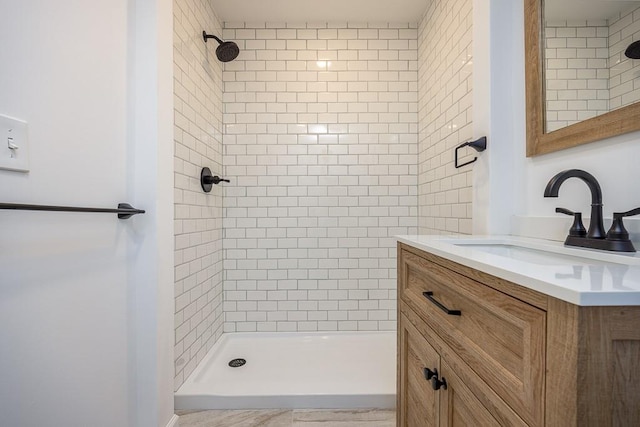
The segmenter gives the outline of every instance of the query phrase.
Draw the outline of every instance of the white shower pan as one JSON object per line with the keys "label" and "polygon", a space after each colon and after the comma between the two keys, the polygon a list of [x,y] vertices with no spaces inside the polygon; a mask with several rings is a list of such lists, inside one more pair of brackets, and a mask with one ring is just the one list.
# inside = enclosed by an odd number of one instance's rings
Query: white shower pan
{"label": "white shower pan", "polygon": [[[175,409],[253,409],[276,408],[395,408],[396,384],[396,331],[386,332],[255,333],[236,333],[224,334],[175,394]],[[238,367],[230,367],[228,362],[239,358],[247,360],[245,365]]]}

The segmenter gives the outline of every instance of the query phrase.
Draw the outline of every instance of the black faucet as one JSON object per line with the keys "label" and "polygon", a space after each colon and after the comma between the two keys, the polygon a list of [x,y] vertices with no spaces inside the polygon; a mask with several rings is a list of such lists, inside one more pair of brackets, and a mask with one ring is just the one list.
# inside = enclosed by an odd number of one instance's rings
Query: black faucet
{"label": "black faucet", "polygon": [[587,238],[600,239],[606,238],[603,222],[603,215],[602,192],[599,184],[594,176],[585,171],[577,169],[570,169],[556,174],[548,183],[544,193],[544,197],[558,197],[560,187],[567,179],[572,177],[579,178],[585,182],[590,189],[592,198],[591,205],[591,220],[587,234]]}
{"label": "black faucet", "polygon": [[572,212],[563,208],[557,208],[556,212],[574,216],[574,222],[565,241],[565,245],[623,252],[636,252],[622,223],[622,217],[640,214],[640,208],[625,213],[614,213],[614,221],[610,230],[605,234],[603,222],[603,214],[602,193],[600,185],[594,176],[585,171],[577,169],[569,169],[556,174],[547,185],[544,192],[544,197],[558,197],[560,187],[568,178],[578,178],[585,182],[590,189],[592,198],[591,207],[591,218],[589,228],[585,234],[580,212]]}

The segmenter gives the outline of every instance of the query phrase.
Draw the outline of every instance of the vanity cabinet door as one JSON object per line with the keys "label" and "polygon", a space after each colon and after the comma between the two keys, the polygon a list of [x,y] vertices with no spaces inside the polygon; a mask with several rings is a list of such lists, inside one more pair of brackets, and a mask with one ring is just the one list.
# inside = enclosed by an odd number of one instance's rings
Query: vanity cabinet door
{"label": "vanity cabinet door", "polygon": [[474,395],[464,383],[444,361],[442,367],[442,377],[446,382],[446,390],[441,400],[440,412],[441,422],[440,427],[446,427],[479,426],[499,426],[499,423]]}
{"label": "vanity cabinet door", "polygon": [[[473,387],[473,380],[460,371],[455,372],[444,359],[441,363],[441,381],[446,382],[446,391],[441,387],[442,393],[440,399],[440,427],[473,427],[480,426],[484,427],[499,426],[527,426],[509,407],[494,396],[484,396],[482,387],[477,389]],[[478,397],[482,397],[484,401],[492,403],[492,412],[485,407]]]}
{"label": "vanity cabinet door", "polygon": [[440,369],[440,357],[436,351],[425,339],[420,333],[408,320],[405,316],[401,315],[399,320],[398,401],[397,410],[399,427],[437,427],[439,422],[439,391],[434,391],[430,381],[426,379],[425,368],[434,371]]}

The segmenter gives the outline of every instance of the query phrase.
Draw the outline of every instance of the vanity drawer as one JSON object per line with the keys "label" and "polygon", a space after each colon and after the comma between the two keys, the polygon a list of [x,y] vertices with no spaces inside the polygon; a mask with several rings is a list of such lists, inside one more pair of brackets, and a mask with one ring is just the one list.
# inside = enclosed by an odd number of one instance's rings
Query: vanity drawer
{"label": "vanity drawer", "polygon": [[[541,310],[427,259],[417,253],[404,249],[400,251],[399,276],[399,298],[412,308],[443,341],[503,399],[531,425],[542,425],[544,421],[544,390],[546,313]],[[452,310],[447,315],[446,309]]]}

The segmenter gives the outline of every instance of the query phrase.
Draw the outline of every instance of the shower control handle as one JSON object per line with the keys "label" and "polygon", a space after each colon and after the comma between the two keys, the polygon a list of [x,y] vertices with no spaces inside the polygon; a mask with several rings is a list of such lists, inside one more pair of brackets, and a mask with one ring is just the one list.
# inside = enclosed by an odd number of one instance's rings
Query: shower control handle
{"label": "shower control handle", "polygon": [[200,180],[202,189],[207,193],[211,191],[213,184],[218,184],[221,182],[230,182],[230,180],[221,178],[217,176],[212,175],[211,171],[208,167],[204,167],[201,172]]}
{"label": "shower control handle", "polygon": [[218,176],[213,176],[211,177],[206,177],[204,178],[204,182],[208,184],[218,184],[221,182],[230,182],[230,180],[221,178]]}

